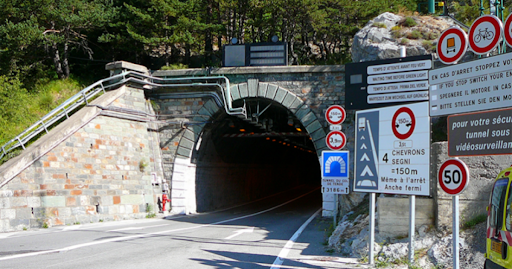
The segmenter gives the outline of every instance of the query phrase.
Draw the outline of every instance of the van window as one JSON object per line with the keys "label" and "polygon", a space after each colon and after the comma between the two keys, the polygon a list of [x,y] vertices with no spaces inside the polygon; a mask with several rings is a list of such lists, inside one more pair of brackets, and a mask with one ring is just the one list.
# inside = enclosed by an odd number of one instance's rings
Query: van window
{"label": "van window", "polygon": [[508,178],[504,178],[496,181],[492,193],[491,197],[490,219],[490,226],[499,230],[502,229],[504,204],[507,186],[508,184]]}
{"label": "van window", "polygon": [[507,197],[506,215],[506,228],[508,231],[512,231],[512,198],[511,200],[512,194],[512,190],[509,190],[508,199]]}

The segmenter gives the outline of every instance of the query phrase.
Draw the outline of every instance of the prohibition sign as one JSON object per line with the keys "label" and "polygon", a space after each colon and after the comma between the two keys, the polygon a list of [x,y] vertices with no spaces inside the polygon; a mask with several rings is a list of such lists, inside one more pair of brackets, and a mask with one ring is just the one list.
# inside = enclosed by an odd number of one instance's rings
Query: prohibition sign
{"label": "prohibition sign", "polygon": [[460,60],[463,57],[467,50],[468,45],[468,41],[467,34],[461,29],[457,27],[450,27],[442,33],[439,39],[438,43],[436,47],[436,51],[438,55],[440,60],[445,64],[453,64]]}
{"label": "prohibition sign", "polygon": [[512,14],[510,14],[507,18],[505,22],[504,29],[504,37],[506,42],[508,46],[512,47]]}
{"label": "prohibition sign", "polygon": [[328,108],[326,112],[325,117],[328,122],[333,125],[337,125],[343,123],[346,117],[346,113],[344,108],[338,105],[333,105]]}
{"label": "prohibition sign", "polygon": [[346,137],[344,133],[340,131],[331,131],[326,137],[326,143],[329,148],[333,150],[338,150],[343,148],[346,144]]}
{"label": "prohibition sign", "polygon": [[447,194],[452,195],[457,195],[461,193],[467,186],[469,181],[469,171],[465,163],[458,159],[447,159],[441,166],[438,173],[438,181],[440,186]]}
{"label": "prohibition sign", "polygon": [[[394,114],[391,123],[391,127],[394,134],[397,138],[403,140],[409,138],[412,134],[415,128],[416,120],[413,112],[410,108],[406,107],[400,107]],[[399,127],[401,129],[406,129],[406,131],[399,131]],[[407,115],[403,115],[404,112]]]}
{"label": "prohibition sign", "polygon": [[498,44],[500,40],[503,26],[501,22],[496,16],[490,15],[484,15],[475,20],[471,26],[469,32],[469,43],[471,50],[475,53],[480,55],[485,54],[489,52],[495,48]]}

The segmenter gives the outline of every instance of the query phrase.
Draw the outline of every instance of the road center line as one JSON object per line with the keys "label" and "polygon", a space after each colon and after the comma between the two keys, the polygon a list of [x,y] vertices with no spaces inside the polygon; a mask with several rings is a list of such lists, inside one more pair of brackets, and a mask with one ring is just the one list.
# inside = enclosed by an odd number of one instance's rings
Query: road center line
{"label": "road center line", "polygon": [[290,239],[285,245],[276,258],[272,266],[271,265],[271,269],[275,269],[280,268],[284,261],[284,260],[288,255],[295,242],[310,222],[320,213],[322,209],[321,208],[315,212],[294,234]]}
{"label": "road center line", "polygon": [[255,213],[243,216],[221,221],[209,224],[205,224],[191,227],[163,231],[144,234],[139,234],[127,236],[112,238],[91,242],[80,244],[75,245],[58,249],[26,253],[3,257],[0,257],[0,261],[5,260],[15,259],[34,256],[68,251],[85,247],[108,243],[113,242],[129,240],[149,237],[155,235],[159,235],[169,233],[189,230],[212,226],[216,225],[230,222],[251,217],[265,213],[283,206],[288,204],[310,194],[311,193],[318,190],[318,188],[293,199],[268,209]]}

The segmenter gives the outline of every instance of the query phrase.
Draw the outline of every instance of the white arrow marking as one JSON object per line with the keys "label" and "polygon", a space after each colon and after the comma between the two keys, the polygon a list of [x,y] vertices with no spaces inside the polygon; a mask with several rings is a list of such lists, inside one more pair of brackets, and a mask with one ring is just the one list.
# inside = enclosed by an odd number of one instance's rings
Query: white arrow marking
{"label": "white arrow marking", "polygon": [[364,135],[360,137],[362,138],[359,140],[365,140],[365,136]]}
{"label": "white arrow marking", "polygon": [[366,165],[365,169],[364,167],[362,174],[361,172],[361,176],[370,175],[368,176],[373,176],[373,174],[368,165]]}
{"label": "white arrow marking", "polygon": [[252,227],[250,228],[244,229],[236,231],[235,232],[234,234],[225,238],[225,240],[228,240],[240,235],[244,233],[252,233],[254,231],[254,227]]}
{"label": "white arrow marking", "polygon": [[361,161],[367,160],[365,161],[370,161],[369,157],[368,156],[365,152],[364,154],[360,160]]}
{"label": "white arrow marking", "polygon": [[360,149],[367,149],[367,146],[364,144],[363,143]]}

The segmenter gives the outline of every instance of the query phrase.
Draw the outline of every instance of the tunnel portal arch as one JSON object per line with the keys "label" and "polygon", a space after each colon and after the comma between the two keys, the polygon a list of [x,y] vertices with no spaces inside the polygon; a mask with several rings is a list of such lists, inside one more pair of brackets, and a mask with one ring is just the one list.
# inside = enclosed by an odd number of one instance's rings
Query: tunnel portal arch
{"label": "tunnel portal arch", "polygon": [[[318,118],[315,114],[302,99],[292,92],[275,84],[260,82],[256,79],[248,79],[247,82],[234,85],[230,88],[230,92],[234,107],[247,105],[248,118],[242,121],[260,128],[268,128],[269,122],[264,123],[253,117],[264,109],[270,107],[276,107],[282,113],[286,111],[288,119],[287,123],[293,122],[292,127],[298,127],[302,130],[294,134],[290,132],[282,132],[285,128],[280,128],[279,135],[287,134],[291,139],[291,136],[303,136],[307,138],[309,147],[303,150],[313,155],[318,166],[318,156],[321,156],[321,151],[326,149],[325,142],[325,132]],[[187,127],[179,143],[173,169],[171,184],[172,212],[185,214],[196,213],[198,206],[198,199],[196,191],[196,179],[201,173],[198,169],[195,153],[202,147],[206,147],[205,142],[212,134],[211,129],[216,127],[205,125],[192,125]],[[228,116],[222,107],[212,100],[206,102],[197,112],[198,114],[208,116],[218,122],[223,122],[224,126],[231,121],[241,121]],[[240,135],[251,135],[251,131]],[[314,170],[319,178],[318,170]],[[287,143],[293,147],[293,142]],[[223,134],[228,136],[233,134]]]}

